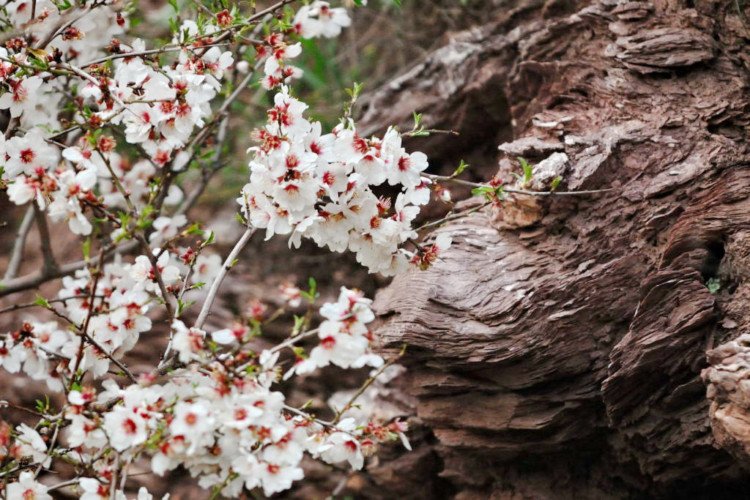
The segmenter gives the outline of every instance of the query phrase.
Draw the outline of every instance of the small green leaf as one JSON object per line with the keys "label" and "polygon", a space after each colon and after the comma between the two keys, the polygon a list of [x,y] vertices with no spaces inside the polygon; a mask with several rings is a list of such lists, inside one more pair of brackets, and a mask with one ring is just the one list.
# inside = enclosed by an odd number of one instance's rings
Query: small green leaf
{"label": "small green leaf", "polygon": [[88,261],[90,257],[91,243],[92,245],[91,238],[87,237],[84,241],[82,245],[82,249],[84,260]]}
{"label": "small green leaf", "polygon": [[185,231],[185,233],[189,235],[203,234],[203,230],[201,228],[199,223],[195,223],[188,227]]}
{"label": "small green leaf", "polygon": [[301,316],[294,315],[294,324],[292,332],[292,336],[294,336],[298,335],[301,331],[305,323],[305,317]]}
{"label": "small green leaf", "polygon": [[421,127],[422,117],[423,115],[419,113],[413,111],[414,129],[415,131]]}
{"label": "small green leaf", "polygon": [[50,304],[47,299],[39,295],[37,295],[34,302],[37,305],[41,307],[49,309],[51,307]]}
{"label": "small green leaf", "polygon": [[489,186],[481,186],[479,187],[473,188],[471,192],[473,196],[486,196],[492,194],[494,194],[495,190],[493,187]]}
{"label": "small green leaf", "polygon": [[711,294],[715,294],[719,291],[721,287],[721,283],[719,279],[714,277],[715,278],[710,278],[706,283],[706,285],[708,289]]}
{"label": "small green leaf", "polygon": [[470,165],[467,163],[462,159],[457,167],[451,176],[452,177],[456,177],[463,173]]}
{"label": "small green leaf", "polygon": [[487,185],[481,186],[472,189],[472,196],[480,196],[484,197],[488,201],[495,201],[504,198],[504,189],[502,185],[497,187],[494,187]]}
{"label": "small green leaf", "polygon": [[314,278],[310,277],[308,280],[309,291],[300,291],[300,295],[312,304],[318,296],[317,287],[317,283]]}
{"label": "small green leaf", "polygon": [[533,168],[522,156],[517,158],[521,165],[523,172],[523,181],[524,185],[528,184],[533,178]]}

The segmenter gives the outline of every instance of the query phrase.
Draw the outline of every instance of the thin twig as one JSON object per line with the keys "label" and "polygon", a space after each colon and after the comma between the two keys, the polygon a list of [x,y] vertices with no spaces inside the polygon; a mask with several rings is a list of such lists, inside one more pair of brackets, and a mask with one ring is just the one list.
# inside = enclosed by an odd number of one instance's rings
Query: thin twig
{"label": "thin twig", "polygon": [[293,346],[302,340],[311,337],[315,335],[319,332],[319,328],[308,330],[308,331],[295,336],[289,338],[280,344],[277,345],[270,350],[271,353],[279,352],[285,348]]}
{"label": "thin twig", "polygon": [[116,485],[118,477],[118,473],[120,466],[120,452],[116,452],[115,465],[113,469],[113,476],[111,480],[109,496],[110,500],[116,500],[117,485]]}
{"label": "thin twig", "polygon": [[357,400],[365,391],[386,369],[396,363],[396,362],[403,354],[403,350],[400,355],[386,363],[377,370],[357,391],[341,410],[337,411],[336,415],[331,425],[336,425],[341,419],[344,414],[354,405]]}
{"label": "thin twig", "polygon": [[[189,50],[194,50],[194,48],[192,47],[180,45],[166,45],[158,49],[151,49],[140,51],[125,52],[104,57],[87,62],[81,65],[81,68],[87,68],[94,65],[98,65],[110,61],[123,58],[133,58],[154,55],[159,55],[170,52],[180,51],[184,49]],[[208,44],[199,46],[201,49],[227,45],[225,43],[218,43],[214,44]]]}
{"label": "thin twig", "polygon": [[37,49],[41,49],[45,48],[48,44],[58,36],[63,33],[66,29],[90,13],[93,8],[97,7],[96,3],[93,7],[86,7],[82,9],[83,12],[78,16],[71,19],[67,21],[62,22],[57,28],[50,31],[47,37],[46,37],[39,42],[35,48]]}
{"label": "thin twig", "polygon": [[[7,307],[0,309],[0,314],[6,313],[28,308],[35,307],[44,307],[38,300],[33,302],[23,303],[19,303],[11,305]],[[87,299],[93,297],[90,295],[79,295],[75,296],[71,296],[62,298],[52,299],[44,299],[45,304],[62,303],[64,304],[68,301],[78,299]],[[100,298],[103,296],[95,296],[94,297]]]}
{"label": "thin twig", "polygon": [[156,282],[158,286],[168,314],[168,318],[172,318],[174,315],[174,309],[167,289],[163,279],[162,274],[159,268],[157,257],[146,240],[142,235],[138,234],[133,237],[140,243],[143,252],[150,261]]}
{"label": "thin twig", "polygon": [[[534,191],[503,187],[501,191],[508,193],[532,196],[573,196],[597,194],[613,191],[613,189],[585,190],[579,191]],[[423,173],[422,175],[430,179],[445,182],[450,182],[455,184],[468,186],[474,188],[487,187],[491,185],[463,180],[449,176],[445,176],[433,174]]]}
{"label": "thin twig", "polygon": [[28,207],[23,219],[17,231],[14,245],[9,263],[2,281],[7,281],[16,277],[20,268],[25,247],[26,240],[34,219],[34,214],[35,210],[33,205]]}
{"label": "thin twig", "polygon": [[136,378],[132,373],[122,362],[115,358],[113,354],[108,353],[101,344],[100,344],[92,337],[88,333],[81,331],[82,336],[92,345],[106,357],[111,361],[129,378],[132,383],[137,384],[138,382]]}
{"label": "thin twig", "polygon": [[[82,361],[85,347],[84,338],[87,334],[88,327],[96,305],[93,299],[87,311],[87,315],[82,326],[78,328],[81,337],[73,370],[71,372],[71,378],[68,393],[72,389],[77,373]],[[90,266],[89,270],[89,274],[92,279],[89,295],[95,295],[99,280],[102,273],[103,267],[104,252],[100,250],[97,269],[94,272]]]}
{"label": "thin twig", "polygon": [[489,201],[482,204],[467,210],[451,214],[439,220],[434,221],[423,225],[414,230],[419,231],[439,226],[447,222],[455,220],[460,219],[478,211],[492,204],[493,202]]}
{"label": "thin twig", "polygon": [[[54,272],[48,272],[44,270],[7,281],[0,282],[0,297],[37,287],[38,286],[51,280],[70,275],[81,269],[85,268],[89,264],[86,259],[60,265]],[[119,246],[112,246],[105,251],[105,258],[109,258],[116,253],[126,253],[134,249],[138,246],[138,242],[133,240]]]}
{"label": "thin twig", "polygon": [[47,492],[52,491],[59,489],[79,483],[81,478],[74,478],[51,486],[47,488]]}
{"label": "thin twig", "polygon": [[47,458],[40,463],[35,472],[35,478],[40,473],[43,467],[43,463],[50,459],[54,449],[59,434],[60,426],[62,419],[56,420],[54,424],[54,430],[52,436],[48,445],[47,446],[48,449],[46,454]]}
{"label": "thin twig", "polygon": [[230,252],[218,274],[212,283],[205,301],[194,326],[199,329],[203,326],[208,316],[213,303],[215,300],[219,289],[227,273],[233,266],[236,259],[239,254],[249,241],[257,229],[253,227],[248,227]]}
{"label": "thin twig", "polygon": [[[194,271],[196,260],[200,253],[200,249],[199,252],[193,257],[183,278],[181,287],[177,295],[177,304],[172,321],[178,320],[181,313],[181,304],[185,294],[188,289],[188,283]],[[160,362],[157,366],[157,368],[161,367],[170,357],[173,344],[174,334],[174,328],[170,326],[168,343],[163,354],[162,354]]]}
{"label": "thin twig", "polygon": [[39,233],[41,249],[42,250],[44,270],[49,273],[53,273],[58,267],[57,263],[54,256],[51,245],[51,240],[45,213],[34,204],[34,209],[35,217]]}
{"label": "thin twig", "polygon": [[332,427],[335,425],[331,422],[325,421],[314,417],[310,414],[306,412],[285,404],[284,403],[283,408],[288,411],[302,417],[306,419],[311,420],[319,424],[324,427]]}

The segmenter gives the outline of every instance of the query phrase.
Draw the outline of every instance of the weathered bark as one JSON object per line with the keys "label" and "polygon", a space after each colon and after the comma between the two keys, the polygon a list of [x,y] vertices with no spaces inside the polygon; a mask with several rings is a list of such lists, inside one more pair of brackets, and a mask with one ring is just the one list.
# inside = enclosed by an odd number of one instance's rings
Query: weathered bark
{"label": "weathered bark", "polygon": [[433,157],[437,169],[465,156],[475,165],[500,163],[498,175],[511,184],[516,155],[536,163],[538,174],[562,175],[561,190],[612,189],[599,195],[546,198],[510,197],[502,206],[449,224],[438,231],[452,234],[454,245],[434,268],[398,277],[375,301],[383,321],[380,333],[386,348],[407,344],[408,390],[417,399],[416,414],[434,433],[440,463],[436,473],[451,485],[443,493],[464,498],[587,498],[748,494],[750,482],[750,342],[750,273],[750,151],[748,147],[750,35],[739,1],[722,0],[596,1],[520,1],[485,25],[457,35],[410,72],[369,97],[363,121],[372,131],[389,122],[406,123],[413,110],[422,111],[428,127],[459,129],[462,139],[433,138],[415,143]]}

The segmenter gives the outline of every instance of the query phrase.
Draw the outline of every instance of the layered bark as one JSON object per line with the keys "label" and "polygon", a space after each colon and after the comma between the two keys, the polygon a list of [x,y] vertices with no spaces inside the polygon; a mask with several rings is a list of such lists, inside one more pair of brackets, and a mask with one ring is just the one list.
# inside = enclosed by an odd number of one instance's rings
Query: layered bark
{"label": "layered bark", "polygon": [[536,164],[539,189],[560,173],[564,190],[609,189],[600,195],[541,197],[509,196],[503,205],[451,223],[438,230],[452,235],[454,245],[434,268],[398,277],[377,299],[385,348],[407,344],[408,390],[417,399],[416,414],[433,432],[437,442],[425,445],[441,458],[435,472],[449,483],[445,496],[471,497],[596,498],[745,492],[750,479],[750,346],[746,330],[750,323],[750,238],[749,103],[750,34],[739,2],[662,0],[651,2],[520,1],[484,26],[448,38],[447,44],[399,79],[369,97],[364,121],[371,130],[390,122],[406,122],[412,111],[423,111],[427,127],[459,129],[462,139],[431,138],[418,145],[432,156],[438,169],[463,157],[491,172],[511,184],[519,155]]}

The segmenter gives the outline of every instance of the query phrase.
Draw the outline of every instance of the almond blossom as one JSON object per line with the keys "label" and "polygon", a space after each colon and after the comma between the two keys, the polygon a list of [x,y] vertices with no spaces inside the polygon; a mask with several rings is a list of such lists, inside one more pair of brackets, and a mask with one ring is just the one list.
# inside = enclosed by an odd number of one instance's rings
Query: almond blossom
{"label": "almond blossom", "polygon": [[[395,129],[389,129],[382,140],[377,138],[365,139],[359,136],[352,122],[345,122],[328,135],[320,135],[321,124],[309,122],[304,115],[307,106],[290,95],[288,87],[282,86],[274,99],[274,107],[268,110],[268,124],[255,134],[261,145],[251,148],[254,157],[250,164],[250,180],[238,201],[247,217],[256,227],[265,228],[267,239],[277,234],[290,234],[290,245],[299,246],[302,237],[308,237],[334,251],[351,250],[357,254],[357,260],[374,272],[393,275],[407,266],[412,254],[402,246],[417,236],[411,225],[425,199],[413,191],[430,185],[429,179],[419,176],[428,166],[426,156],[418,152],[408,154],[401,146],[401,137]],[[398,212],[391,213],[391,203],[375,196],[371,189],[386,182],[403,189],[396,202]]]}
{"label": "almond blossom", "polygon": [[0,109],[8,109],[12,118],[16,118],[20,116],[28,110],[34,109],[37,103],[40,88],[43,82],[42,77],[34,76],[20,80],[8,80],[11,91],[0,96]]}
{"label": "almond blossom", "polygon": [[105,415],[104,424],[104,429],[108,437],[109,442],[115,450],[122,451],[141,444],[145,442],[148,435],[146,426],[146,422],[136,409],[132,409],[124,407],[117,407],[113,410]]}
{"label": "almond blossom", "polygon": [[36,481],[34,474],[29,471],[25,471],[20,474],[18,482],[8,484],[5,492],[6,496],[9,500],[13,499],[34,500],[52,500],[52,496],[47,493],[47,487]]}
{"label": "almond blossom", "polygon": [[304,38],[314,38],[320,36],[330,38],[338,36],[341,33],[342,29],[351,25],[351,21],[345,8],[332,8],[329,2],[323,1],[315,1],[308,5],[304,6],[299,9],[294,20],[295,28]]}

